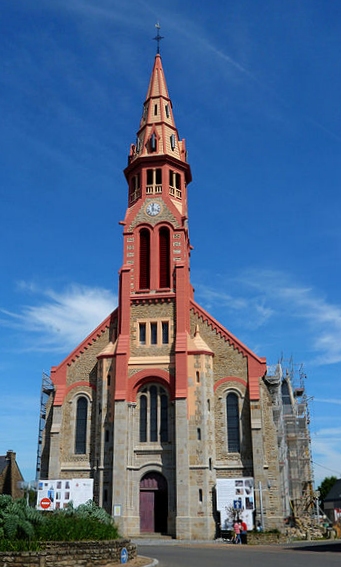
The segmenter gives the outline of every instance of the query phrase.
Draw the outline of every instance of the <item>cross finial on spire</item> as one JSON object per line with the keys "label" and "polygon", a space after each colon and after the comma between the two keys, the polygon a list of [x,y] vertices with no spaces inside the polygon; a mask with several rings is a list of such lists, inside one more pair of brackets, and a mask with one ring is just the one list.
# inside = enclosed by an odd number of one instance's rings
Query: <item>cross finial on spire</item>
{"label": "cross finial on spire", "polygon": [[158,23],[156,23],[155,26],[157,29],[157,34],[153,39],[157,41],[157,54],[160,54],[160,41],[165,38],[164,37],[160,35],[160,24]]}

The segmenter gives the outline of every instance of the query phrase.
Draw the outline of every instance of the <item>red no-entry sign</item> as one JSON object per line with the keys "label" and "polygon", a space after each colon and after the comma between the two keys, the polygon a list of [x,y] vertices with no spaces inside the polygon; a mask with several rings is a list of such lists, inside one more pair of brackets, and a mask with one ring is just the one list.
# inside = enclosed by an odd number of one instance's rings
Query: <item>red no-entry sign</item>
{"label": "red no-entry sign", "polygon": [[51,500],[49,498],[45,497],[46,498],[42,498],[42,501],[41,499],[40,504],[41,508],[46,509],[48,509],[51,505]]}

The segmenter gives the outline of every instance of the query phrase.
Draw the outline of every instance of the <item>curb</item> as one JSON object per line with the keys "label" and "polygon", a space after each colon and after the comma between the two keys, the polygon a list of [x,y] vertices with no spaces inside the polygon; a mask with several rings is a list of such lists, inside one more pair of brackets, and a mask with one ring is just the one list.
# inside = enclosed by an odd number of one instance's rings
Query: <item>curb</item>
{"label": "curb", "polygon": [[[156,559],[151,558],[151,562],[143,566],[146,567],[156,567],[159,563],[160,562]],[[142,556],[139,555],[138,557],[142,558],[149,559],[149,558]]]}

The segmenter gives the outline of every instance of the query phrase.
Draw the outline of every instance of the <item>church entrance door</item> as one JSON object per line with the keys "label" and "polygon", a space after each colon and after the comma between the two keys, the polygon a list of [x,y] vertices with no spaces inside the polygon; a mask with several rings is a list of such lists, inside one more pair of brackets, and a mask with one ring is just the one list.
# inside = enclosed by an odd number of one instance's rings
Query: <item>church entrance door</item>
{"label": "church entrance door", "polygon": [[140,482],[140,531],[147,533],[167,533],[168,501],[168,496],[167,481],[160,473],[154,472],[150,472],[143,476]]}

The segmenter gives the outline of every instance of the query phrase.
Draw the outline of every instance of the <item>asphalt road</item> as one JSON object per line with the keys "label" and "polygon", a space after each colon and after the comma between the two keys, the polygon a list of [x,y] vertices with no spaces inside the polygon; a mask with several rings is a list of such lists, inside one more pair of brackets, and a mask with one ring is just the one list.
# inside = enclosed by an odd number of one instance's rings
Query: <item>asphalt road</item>
{"label": "asphalt road", "polygon": [[218,543],[201,543],[155,542],[147,543],[136,541],[138,548],[138,554],[154,558],[159,561],[159,567],[220,567],[224,566],[239,567],[324,567],[341,566],[341,541],[326,543],[302,543],[279,546],[247,546]]}

